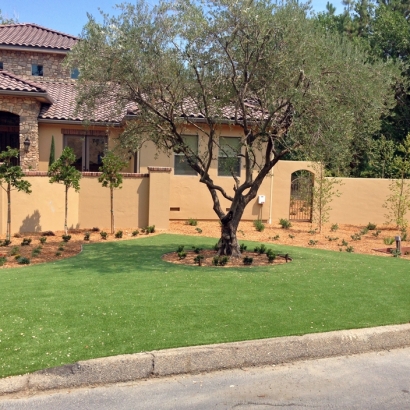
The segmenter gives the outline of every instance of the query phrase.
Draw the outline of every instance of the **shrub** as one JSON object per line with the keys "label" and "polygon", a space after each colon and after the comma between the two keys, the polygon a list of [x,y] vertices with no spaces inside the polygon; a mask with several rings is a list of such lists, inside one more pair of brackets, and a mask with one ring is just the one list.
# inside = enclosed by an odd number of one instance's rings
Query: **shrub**
{"label": "shrub", "polygon": [[2,255],[0,257],[0,266],[2,266],[6,263],[7,259],[6,256]]}
{"label": "shrub", "polygon": [[363,228],[360,232],[360,235],[364,235],[368,233],[369,229],[367,227]]}
{"label": "shrub", "polygon": [[254,226],[257,231],[260,232],[264,231],[265,227],[264,222],[263,224],[262,220],[258,219],[253,221]]}
{"label": "shrub", "polygon": [[291,222],[287,219],[285,219],[281,218],[279,221],[280,226],[281,224],[282,229],[288,229],[292,226]]}
{"label": "shrub", "polygon": [[59,251],[58,250],[55,254],[55,256],[58,256],[56,257],[61,256],[61,252]]}
{"label": "shrub", "polygon": [[156,232],[155,231],[155,225],[151,225],[153,226],[148,226],[145,228],[145,232],[148,234]]}
{"label": "shrub", "polygon": [[199,254],[194,258],[194,263],[197,263],[200,267],[202,263],[202,261],[204,258],[204,256]]}
{"label": "shrub", "polygon": [[348,242],[347,241],[343,239],[342,242],[341,246],[348,246]]}
{"label": "shrub", "polygon": [[184,259],[185,257],[186,259],[187,253],[182,251],[180,252],[177,253],[177,254],[180,260]]}
{"label": "shrub", "polygon": [[334,224],[332,224],[330,230],[333,232],[337,231],[339,228],[338,224],[336,223]]}
{"label": "shrub", "polygon": [[192,248],[194,252],[194,253],[199,254],[202,250],[202,248],[197,247],[193,246]]}
{"label": "shrub", "polygon": [[15,256],[14,254],[14,259],[17,260],[22,256],[20,254],[16,254]]}
{"label": "shrub", "polygon": [[367,230],[375,230],[376,228],[376,224],[371,223],[370,221],[367,226],[366,225]]}
{"label": "shrub", "polygon": [[62,237],[63,241],[67,243],[68,242],[70,241],[71,237],[71,235],[62,235]]}
{"label": "shrub", "polygon": [[219,242],[218,242],[214,245],[213,249],[216,251],[218,251],[219,247]]}
{"label": "shrub", "polygon": [[62,244],[60,244],[58,248],[58,251],[64,251],[64,245]]}
{"label": "shrub", "polygon": [[385,245],[391,245],[395,242],[395,238],[393,237],[387,237],[383,238],[383,241]]}
{"label": "shrub", "polygon": [[25,257],[20,257],[17,259],[17,263],[22,265],[25,264],[30,264],[30,259],[29,259]]}
{"label": "shrub", "polygon": [[101,239],[106,240],[108,236],[107,232],[103,231],[100,232]]}
{"label": "shrub", "polygon": [[202,229],[198,227],[194,229],[200,234],[202,233]]}
{"label": "shrub", "polygon": [[259,254],[260,255],[266,253],[267,249],[265,245],[263,244],[261,244],[261,245],[254,248],[254,252]]}
{"label": "shrub", "polygon": [[401,251],[398,249],[391,249],[391,251],[390,251],[392,255],[392,256],[397,258],[401,256]]}
{"label": "shrub", "polygon": [[29,246],[31,244],[32,240],[31,238],[23,238],[23,241],[21,243],[22,246]]}
{"label": "shrub", "polygon": [[184,245],[179,245],[177,248],[176,252],[178,253],[183,251],[184,249]]}
{"label": "shrub", "polygon": [[278,235],[275,236],[270,239],[275,240],[277,240],[281,237]]}
{"label": "shrub", "polygon": [[0,246],[5,246],[5,247],[11,244],[11,240],[7,239],[3,240],[5,241],[1,241]]}
{"label": "shrub", "polygon": [[243,259],[243,264],[246,265],[251,265],[253,262],[253,258],[248,256],[245,256]]}
{"label": "shrub", "polygon": [[119,239],[123,237],[123,231],[121,230],[117,231],[115,234],[115,238]]}
{"label": "shrub", "polygon": [[347,247],[346,248],[346,252],[350,253],[354,252],[354,250],[353,246],[349,246]]}
{"label": "shrub", "polygon": [[379,237],[378,236],[381,232],[381,230],[377,230],[371,234],[375,237]]}
{"label": "shrub", "polygon": [[90,232],[85,232],[84,236],[84,240],[87,241],[91,240],[90,239]]}
{"label": "shrub", "polygon": [[32,250],[32,257],[35,257],[39,255],[40,253],[41,255],[41,250],[42,250],[41,246],[39,246],[37,247]]}
{"label": "shrub", "polygon": [[215,266],[224,266],[228,263],[229,259],[227,256],[215,256],[212,261],[212,264]]}
{"label": "shrub", "polygon": [[12,256],[16,256],[15,255],[19,254],[19,247],[17,246],[13,246],[10,252],[11,257]]}
{"label": "shrub", "polygon": [[325,238],[329,240],[327,241],[333,242],[331,241],[336,241],[340,238],[336,237],[326,236]]}
{"label": "shrub", "polygon": [[403,241],[407,241],[407,238],[408,234],[406,230],[402,230],[401,233],[401,240]]}
{"label": "shrub", "polygon": [[316,240],[311,240],[313,239],[309,240],[308,245],[313,246],[314,246],[319,242]]}
{"label": "shrub", "polygon": [[41,244],[45,244],[46,240],[47,242],[47,237],[45,236],[41,236],[39,239],[39,240]]}
{"label": "shrub", "polygon": [[247,245],[246,245],[242,243],[240,246],[240,252],[243,252],[247,250]]}
{"label": "shrub", "polygon": [[132,231],[132,237],[136,237],[139,233],[139,230],[136,230]]}
{"label": "shrub", "polygon": [[94,227],[90,230],[93,232],[98,232],[101,230],[97,227]]}
{"label": "shrub", "polygon": [[311,229],[307,232],[312,235],[313,235],[317,233],[317,228],[313,229]]}
{"label": "shrub", "polygon": [[266,253],[266,255],[268,259],[268,260],[271,264],[276,258],[276,255],[272,249],[269,249]]}
{"label": "shrub", "polygon": [[352,235],[351,234],[351,238],[354,242],[355,241],[361,240],[361,233],[356,233]]}
{"label": "shrub", "polygon": [[295,235],[289,234],[289,238],[292,239],[296,238],[295,237]]}
{"label": "shrub", "polygon": [[193,226],[197,226],[198,222],[196,219],[190,218],[186,221],[187,226],[188,225]]}

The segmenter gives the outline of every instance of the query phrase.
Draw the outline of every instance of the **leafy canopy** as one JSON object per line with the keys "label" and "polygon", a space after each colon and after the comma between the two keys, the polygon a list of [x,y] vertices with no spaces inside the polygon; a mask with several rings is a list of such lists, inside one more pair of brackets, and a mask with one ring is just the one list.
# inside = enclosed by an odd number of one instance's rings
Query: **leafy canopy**
{"label": "leafy canopy", "polygon": [[73,150],[69,147],[65,147],[60,157],[53,163],[49,166],[48,175],[50,178],[50,183],[59,182],[57,183],[62,183],[68,188],[73,187],[77,193],[79,191],[80,187],[79,181],[81,177],[81,172],[76,169],[72,164],[75,162],[76,158]]}
{"label": "leafy canopy", "polygon": [[[16,165],[13,165],[12,160],[14,158],[18,158],[19,154],[18,149],[13,149],[8,146],[6,151],[0,152],[0,183],[1,187],[5,190],[13,190],[22,191],[26,193],[31,193],[31,185],[28,181],[22,180],[24,174],[20,166]],[[7,186],[3,186],[4,182]]]}

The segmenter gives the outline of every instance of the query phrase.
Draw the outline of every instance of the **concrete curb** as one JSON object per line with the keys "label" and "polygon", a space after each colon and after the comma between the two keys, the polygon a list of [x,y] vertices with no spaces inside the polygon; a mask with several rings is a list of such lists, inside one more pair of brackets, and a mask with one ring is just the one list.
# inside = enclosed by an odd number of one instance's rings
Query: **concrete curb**
{"label": "concrete curb", "polygon": [[83,387],[131,381],[142,379],[188,373],[196,373],[243,367],[269,365],[293,362],[298,360],[315,359],[336,356],[356,354],[372,351],[386,350],[410,346],[410,324],[352,330],[348,330],[260,340],[180,348],[80,361],[73,364],[39,371],[29,374],[0,379],[0,396],[11,394],[28,394],[40,391]]}

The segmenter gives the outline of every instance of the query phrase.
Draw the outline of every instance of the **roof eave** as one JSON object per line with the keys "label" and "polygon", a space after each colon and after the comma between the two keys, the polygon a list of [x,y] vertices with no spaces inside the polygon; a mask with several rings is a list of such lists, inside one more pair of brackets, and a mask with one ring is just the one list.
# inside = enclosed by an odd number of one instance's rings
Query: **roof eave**
{"label": "roof eave", "polygon": [[[38,123],[62,124],[77,125],[84,125],[86,121],[80,120],[59,119],[47,118],[38,118]],[[117,122],[89,121],[86,125],[100,126],[121,127],[121,123]]]}
{"label": "roof eave", "polygon": [[32,51],[42,53],[52,53],[66,55],[72,50],[70,49],[61,49],[49,47],[24,46],[18,45],[14,45],[0,44],[0,50],[21,51]]}
{"label": "roof eave", "polygon": [[0,90],[0,95],[4,95],[22,97],[29,97],[34,98],[38,100],[43,103],[51,104],[55,103],[51,96],[50,96],[46,93],[42,93],[31,91],[33,92],[27,91],[22,91],[4,90]]}

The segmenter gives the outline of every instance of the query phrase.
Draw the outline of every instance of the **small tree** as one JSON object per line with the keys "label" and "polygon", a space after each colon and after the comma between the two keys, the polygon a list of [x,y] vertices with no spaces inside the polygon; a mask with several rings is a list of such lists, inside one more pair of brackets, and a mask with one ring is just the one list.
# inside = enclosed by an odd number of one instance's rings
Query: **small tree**
{"label": "small tree", "polygon": [[406,217],[406,213],[410,208],[410,185],[407,179],[410,175],[410,133],[409,133],[403,143],[399,145],[398,150],[401,155],[396,156],[393,160],[393,167],[396,171],[397,179],[392,180],[389,186],[390,194],[384,203],[383,207],[387,209],[387,214],[385,215],[388,223],[395,223],[397,227],[404,231],[407,228],[408,224]]}
{"label": "small tree", "polygon": [[126,162],[122,160],[119,156],[115,155],[112,151],[107,151],[102,159],[102,165],[99,169],[102,174],[98,179],[102,186],[110,188],[110,204],[111,226],[111,233],[114,233],[115,228],[114,225],[114,188],[121,188],[123,178],[120,172],[127,164]]}
{"label": "small tree", "polygon": [[49,168],[55,161],[55,147],[54,136],[52,136],[50,149],[49,162]]}
{"label": "small tree", "polygon": [[50,183],[58,182],[59,183],[63,183],[65,186],[65,212],[64,231],[67,236],[68,230],[67,222],[68,208],[68,190],[70,187],[74,188],[77,193],[80,190],[79,181],[81,177],[81,172],[76,169],[72,164],[75,162],[76,158],[74,152],[70,147],[66,147],[63,151],[61,156],[49,167],[48,175],[50,178]]}
{"label": "small tree", "polygon": [[312,222],[316,224],[320,233],[324,224],[329,222],[329,216],[331,209],[330,204],[333,200],[334,197],[338,197],[342,194],[337,190],[337,186],[342,184],[342,182],[332,177],[326,177],[326,172],[323,163],[317,163],[311,166],[315,173],[315,183],[312,189]]}
{"label": "small tree", "polygon": [[18,149],[13,149],[8,146],[6,151],[0,152],[0,184],[7,194],[7,228],[6,239],[10,241],[11,233],[11,191],[13,190],[22,191],[26,193],[31,193],[31,184],[27,181],[22,180],[24,174],[20,166],[12,164],[12,158],[18,158],[19,153]]}

